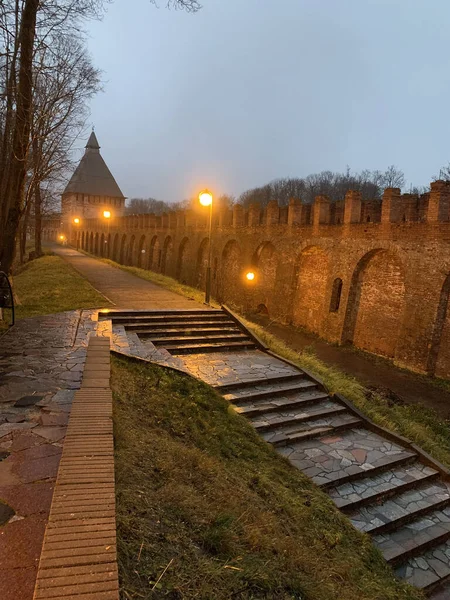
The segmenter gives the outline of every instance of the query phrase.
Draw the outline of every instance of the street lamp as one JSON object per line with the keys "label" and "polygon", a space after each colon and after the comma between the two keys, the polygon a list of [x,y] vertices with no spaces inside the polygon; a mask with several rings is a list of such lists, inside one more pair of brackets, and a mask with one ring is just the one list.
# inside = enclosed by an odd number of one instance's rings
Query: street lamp
{"label": "street lamp", "polygon": [[73,223],[77,226],[76,233],[76,249],[78,252],[79,248],[79,232],[80,218],[76,217],[73,219]]}
{"label": "street lamp", "polygon": [[202,206],[207,207],[209,206],[209,242],[208,257],[206,278],[205,295],[205,304],[209,305],[210,301],[211,279],[211,267],[212,245],[212,217],[213,195],[209,190],[206,189],[199,193],[199,201]]}
{"label": "street lamp", "polygon": [[[107,230],[107,236],[105,242],[107,246],[107,256],[110,257],[109,255],[110,253],[110,249],[108,245],[108,240],[110,232],[110,227],[111,213],[108,209],[103,211],[103,216],[107,221],[108,225]],[[101,256],[104,256],[104,248],[102,248],[101,251]]]}
{"label": "street lamp", "polygon": [[250,313],[251,305],[251,288],[254,284],[256,279],[256,275],[255,271],[250,269],[250,270],[246,271],[244,275],[244,279],[246,284],[245,289],[245,313],[248,314]]}

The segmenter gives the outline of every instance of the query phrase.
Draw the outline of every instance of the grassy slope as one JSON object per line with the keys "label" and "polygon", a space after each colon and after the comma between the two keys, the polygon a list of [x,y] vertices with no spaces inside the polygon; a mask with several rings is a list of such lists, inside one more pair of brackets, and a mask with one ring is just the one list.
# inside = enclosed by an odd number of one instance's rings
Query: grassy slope
{"label": "grassy slope", "polygon": [[[261,440],[244,418],[234,413],[222,398],[205,385],[153,365],[137,364],[121,358],[113,358],[112,378],[115,402],[116,481],[119,558],[122,598],[153,598],[221,600],[235,599],[372,600],[412,600],[423,598],[420,593],[395,580],[368,537],[356,532],[323,492]],[[169,564],[153,593],[152,588]]]}
{"label": "grassy slope", "polygon": [[16,313],[17,318],[22,318],[50,314],[63,311],[86,308],[103,307],[109,305],[105,298],[99,293],[67,263],[59,257],[46,255],[23,266],[13,278],[13,287],[17,302]]}
{"label": "grassy slope", "polygon": [[[344,395],[376,423],[400,434],[414,441],[438,460],[450,467],[450,425],[432,410],[425,407],[395,405],[380,394],[374,392],[370,392],[355,379],[334,368],[328,366],[310,352],[299,353],[291,349],[278,338],[268,333],[261,327],[249,321],[244,320],[247,326],[263,340],[271,350],[314,373],[324,381],[330,391]],[[132,273],[142,278],[149,280],[187,297],[203,302],[204,298],[203,292],[182,284],[171,278],[149,271],[132,267],[126,267],[104,258],[107,263]],[[447,387],[447,383],[442,386]]]}

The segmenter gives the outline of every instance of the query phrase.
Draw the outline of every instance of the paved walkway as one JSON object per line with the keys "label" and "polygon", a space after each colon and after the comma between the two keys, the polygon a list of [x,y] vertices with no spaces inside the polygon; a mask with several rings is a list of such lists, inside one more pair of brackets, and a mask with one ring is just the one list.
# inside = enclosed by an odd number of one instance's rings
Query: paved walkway
{"label": "paved walkway", "polygon": [[0,338],[0,600],[32,600],[37,568],[46,524],[48,517],[74,393],[80,386],[88,336],[97,326],[96,311],[73,311],[50,316],[21,320],[15,327]]}
{"label": "paved walkway", "polygon": [[85,255],[71,248],[55,245],[51,247],[52,251],[66,260],[100,292],[120,308],[137,309],[183,309],[196,308],[200,306],[196,301],[190,300],[150,282],[142,279],[132,274]]}

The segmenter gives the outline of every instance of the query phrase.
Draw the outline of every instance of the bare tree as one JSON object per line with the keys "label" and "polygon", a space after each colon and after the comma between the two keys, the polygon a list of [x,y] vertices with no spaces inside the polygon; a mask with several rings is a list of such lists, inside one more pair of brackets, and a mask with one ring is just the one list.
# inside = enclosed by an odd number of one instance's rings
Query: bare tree
{"label": "bare tree", "polygon": [[239,196],[238,202],[246,206],[255,203],[260,203],[263,207],[271,201],[276,199],[282,207],[288,205],[291,198],[300,199],[306,203],[312,203],[317,195],[326,195],[333,202],[344,199],[346,192],[350,190],[360,191],[364,200],[381,200],[382,194],[386,187],[403,187],[405,182],[404,173],[392,165],[385,172],[365,170],[358,173],[351,173],[349,166],[344,173],[325,171],[309,175],[304,178],[287,178],[275,180],[263,186],[248,190]]}
{"label": "bare tree", "polygon": [[385,188],[403,188],[405,184],[405,177],[403,171],[399,170],[395,165],[390,165],[382,175],[382,186]]}
{"label": "bare tree", "polygon": [[55,39],[51,46],[51,52],[47,46],[38,52],[40,61],[35,76],[32,129],[31,134],[31,161],[32,174],[30,186],[31,192],[28,196],[28,201],[34,200],[35,232],[35,250],[38,256],[42,253],[41,242],[42,187],[52,188],[61,184],[72,165],[70,158],[73,143],[83,131],[88,113],[87,103],[100,87],[100,73],[92,65],[83,43],[73,36]]}
{"label": "bare tree", "polygon": [[[43,49],[51,53],[54,39],[64,40],[74,37],[84,43],[83,22],[87,19],[100,18],[105,4],[111,0],[0,0],[0,229],[2,233],[0,240],[0,267],[9,272],[13,262],[19,225],[27,205],[26,200],[29,195],[26,188],[29,164],[29,154],[32,146],[33,106],[33,89],[36,68],[35,59]],[[167,6],[194,12],[200,8],[198,0],[169,0]],[[35,194],[39,195],[37,184],[32,186]],[[49,70],[58,68],[50,63]],[[40,149],[35,146],[33,152]]]}

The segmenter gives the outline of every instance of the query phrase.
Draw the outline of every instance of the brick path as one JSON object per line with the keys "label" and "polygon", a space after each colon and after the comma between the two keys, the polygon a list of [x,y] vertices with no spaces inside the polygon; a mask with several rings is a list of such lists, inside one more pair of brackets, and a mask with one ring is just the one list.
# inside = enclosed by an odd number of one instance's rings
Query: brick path
{"label": "brick path", "polygon": [[112,420],[112,393],[109,387],[110,371],[109,337],[90,337],[81,389],[75,394],[56,483],[38,571],[34,600],[76,599],[81,600],[118,600],[118,578],[116,544],[114,469],[113,429]]}
{"label": "brick path", "polygon": [[75,311],[49,316],[22,320],[0,340],[0,600],[32,600],[37,567],[70,412],[75,390],[80,387],[88,336],[97,326],[96,311]]}

